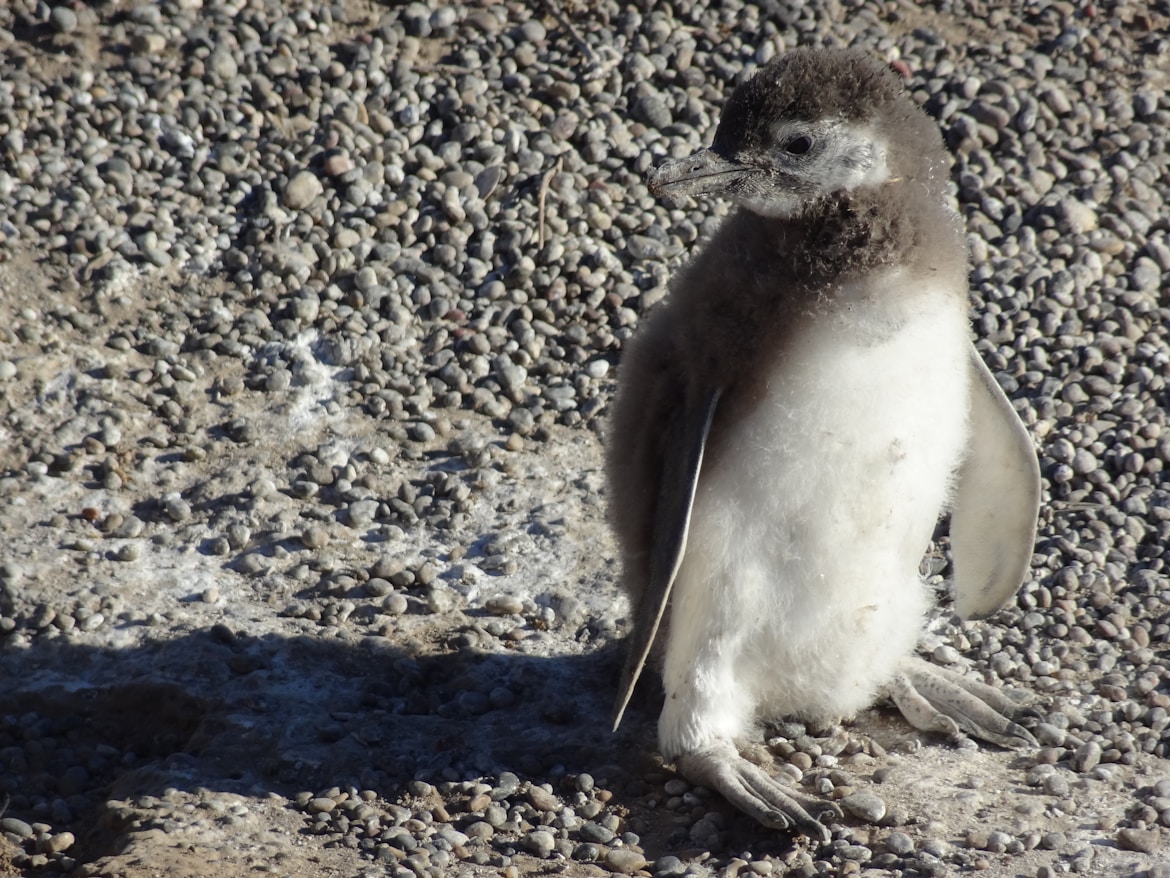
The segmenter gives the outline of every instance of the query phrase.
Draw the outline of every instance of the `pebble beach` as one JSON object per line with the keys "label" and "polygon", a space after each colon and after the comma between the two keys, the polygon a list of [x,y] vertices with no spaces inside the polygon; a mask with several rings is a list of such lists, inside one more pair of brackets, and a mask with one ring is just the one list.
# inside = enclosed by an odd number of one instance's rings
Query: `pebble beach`
{"label": "pebble beach", "polygon": [[[1170,101],[1170,5],[1124,0],[1108,3],[852,0],[626,4],[603,0],[468,3],[271,0],[11,2],[0,7],[0,679],[0,876],[602,876],[1170,876]],[[653,686],[614,734],[608,726],[629,618],[606,510],[602,447],[624,343],[728,209],[719,203],[668,204],[648,194],[646,171],[709,144],[727,94],[761,64],[795,46],[859,45],[891,64],[940,128],[953,155],[953,198],[970,234],[972,337],[1035,441],[1044,482],[1040,526],[1030,574],[1013,603],[986,622],[960,622],[950,609],[945,521],[922,563],[940,598],[920,650],[938,663],[1035,696],[1037,750],[958,745],[913,730],[881,704],[840,729],[769,726],[747,747],[753,762],[844,809],[826,846],[760,827],[678,776],[656,756]]]}

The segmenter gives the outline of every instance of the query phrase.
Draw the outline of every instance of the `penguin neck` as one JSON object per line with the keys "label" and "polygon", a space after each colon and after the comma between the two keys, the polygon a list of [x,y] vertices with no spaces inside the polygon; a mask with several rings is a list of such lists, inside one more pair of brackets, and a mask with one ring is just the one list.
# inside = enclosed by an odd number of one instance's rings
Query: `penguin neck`
{"label": "penguin neck", "polygon": [[753,257],[781,258],[788,264],[792,280],[803,287],[827,292],[837,283],[888,267],[901,267],[913,273],[938,269],[925,263],[935,254],[965,252],[957,216],[946,206],[940,194],[916,180],[894,179],[879,186],[828,195],[807,206],[799,215],[787,218],[767,218],[741,209],[734,219],[746,231],[745,242],[754,252]]}

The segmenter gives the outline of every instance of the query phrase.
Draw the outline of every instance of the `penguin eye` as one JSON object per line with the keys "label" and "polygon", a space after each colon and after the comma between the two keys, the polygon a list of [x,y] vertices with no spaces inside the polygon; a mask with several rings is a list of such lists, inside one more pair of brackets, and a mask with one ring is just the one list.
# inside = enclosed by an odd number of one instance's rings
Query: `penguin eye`
{"label": "penguin eye", "polygon": [[792,137],[781,146],[789,155],[803,155],[809,152],[813,144],[813,139],[808,135],[803,134]]}

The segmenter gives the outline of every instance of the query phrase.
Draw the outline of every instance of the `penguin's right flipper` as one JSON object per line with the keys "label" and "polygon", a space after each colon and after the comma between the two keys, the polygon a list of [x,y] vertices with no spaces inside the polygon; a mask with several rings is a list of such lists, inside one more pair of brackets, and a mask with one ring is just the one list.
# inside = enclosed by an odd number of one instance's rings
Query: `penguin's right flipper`
{"label": "penguin's right flipper", "polygon": [[971,424],[967,453],[958,475],[952,512],[950,540],[955,571],[954,586],[956,612],[964,619],[985,619],[1011,599],[1028,573],[1034,548],[1041,489],[1040,469],[1033,443],[1014,408],[977,351],[971,346],[968,357],[971,369],[969,399]]}
{"label": "penguin's right flipper", "polygon": [[842,813],[838,806],[827,800],[814,799],[784,785],[741,756],[730,742],[720,740],[702,749],[685,753],[676,759],[676,766],[681,774],[690,781],[719,793],[733,805],[763,825],[782,830],[796,830],[817,841],[827,843],[832,839],[829,830],[813,813],[841,819]]}
{"label": "penguin's right flipper", "polygon": [[707,439],[721,392],[718,387],[699,394],[699,399],[676,409],[667,426],[658,482],[650,549],[649,581],[637,609],[627,657],[621,679],[614,713],[613,730],[617,729],[653,646],[685,551],[693,504]]}

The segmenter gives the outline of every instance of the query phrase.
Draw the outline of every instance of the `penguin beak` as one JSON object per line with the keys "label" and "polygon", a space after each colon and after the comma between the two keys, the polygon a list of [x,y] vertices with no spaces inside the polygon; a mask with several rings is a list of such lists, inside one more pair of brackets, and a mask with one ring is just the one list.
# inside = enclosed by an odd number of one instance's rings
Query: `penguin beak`
{"label": "penguin beak", "polygon": [[704,149],[687,157],[669,161],[650,172],[648,176],[648,186],[652,194],[676,196],[719,194],[726,192],[735,182],[752,172],[752,167],[728,160],[711,149]]}

